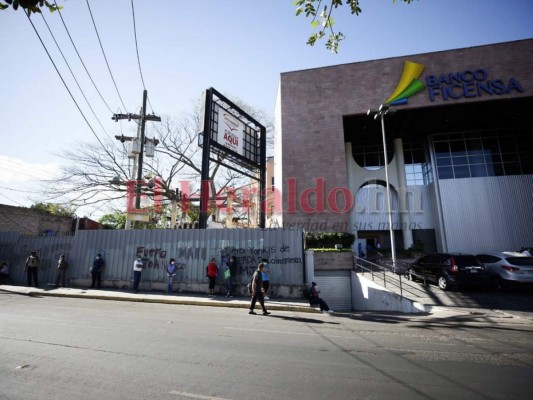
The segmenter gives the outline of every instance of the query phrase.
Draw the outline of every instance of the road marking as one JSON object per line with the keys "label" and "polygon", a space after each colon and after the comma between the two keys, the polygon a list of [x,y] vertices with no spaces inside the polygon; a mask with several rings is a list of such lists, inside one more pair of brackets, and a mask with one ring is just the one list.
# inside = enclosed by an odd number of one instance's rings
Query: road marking
{"label": "road marking", "polygon": [[214,396],[208,396],[199,394],[191,393],[176,391],[170,391],[170,394],[178,395],[179,396],[197,399],[206,400],[232,400],[230,399]]}

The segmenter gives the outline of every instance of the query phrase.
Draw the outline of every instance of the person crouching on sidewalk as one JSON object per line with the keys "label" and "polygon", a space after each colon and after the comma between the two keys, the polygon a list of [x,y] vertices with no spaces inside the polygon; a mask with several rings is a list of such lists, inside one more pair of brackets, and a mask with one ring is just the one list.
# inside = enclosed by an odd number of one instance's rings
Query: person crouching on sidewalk
{"label": "person crouching on sidewalk", "polygon": [[262,274],[264,268],[264,264],[260,263],[256,271],[254,272],[251,283],[252,297],[250,307],[249,314],[256,314],[254,310],[256,302],[259,301],[263,311],[263,315],[268,315],[270,314],[265,307],[264,302]]}
{"label": "person crouching on sidewalk", "polygon": [[312,282],[312,285],[310,289],[310,295],[309,300],[311,305],[318,304],[320,308],[321,312],[327,312],[331,313],[333,312],[329,307],[325,301],[319,297],[320,290],[319,290],[317,285],[316,282]]}

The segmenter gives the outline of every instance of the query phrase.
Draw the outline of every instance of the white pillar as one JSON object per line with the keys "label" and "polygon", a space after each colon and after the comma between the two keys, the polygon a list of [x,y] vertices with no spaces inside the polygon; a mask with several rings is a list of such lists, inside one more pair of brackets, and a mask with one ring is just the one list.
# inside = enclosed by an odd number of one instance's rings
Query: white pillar
{"label": "white pillar", "polygon": [[394,140],[394,149],[399,185],[398,192],[400,221],[403,235],[403,245],[404,249],[408,249],[413,243],[413,238],[412,231],[410,228],[410,224],[409,211],[407,207],[407,182],[405,170],[405,164],[402,138],[398,138]]}

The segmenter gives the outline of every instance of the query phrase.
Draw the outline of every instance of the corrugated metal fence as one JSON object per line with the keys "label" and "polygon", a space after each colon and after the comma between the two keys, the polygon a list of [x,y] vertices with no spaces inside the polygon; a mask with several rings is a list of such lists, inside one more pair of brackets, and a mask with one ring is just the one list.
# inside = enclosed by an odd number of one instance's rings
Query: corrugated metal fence
{"label": "corrugated metal fence", "polygon": [[[61,253],[65,254],[70,264],[68,275],[70,280],[90,278],[89,269],[96,255],[101,252],[106,263],[103,279],[107,282],[131,281],[133,276],[133,262],[137,254],[141,256],[146,267],[142,275],[142,282],[166,282],[165,265],[170,258],[175,258],[179,268],[175,282],[187,284],[205,283],[205,272],[206,266],[211,257],[216,257],[220,267],[231,254],[237,258],[238,266],[237,284],[242,284],[247,282],[260,261],[264,258],[269,260],[271,281],[281,285],[302,285],[304,273],[303,250],[303,234],[301,230],[287,229],[221,229],[199,230],[169,230],[112,230],[80,231],[74,236],[28,237],[11,233],[0,233],[0,259],[9,261],[12,284],[23,284],[27,281],[24,266],[26,258],[32,250],[37,251],[41,259],[41,265],[39,269],[39,281],[41,285],[55,281],[57,261]],[[222,272],[218,280],[223,281]]]}

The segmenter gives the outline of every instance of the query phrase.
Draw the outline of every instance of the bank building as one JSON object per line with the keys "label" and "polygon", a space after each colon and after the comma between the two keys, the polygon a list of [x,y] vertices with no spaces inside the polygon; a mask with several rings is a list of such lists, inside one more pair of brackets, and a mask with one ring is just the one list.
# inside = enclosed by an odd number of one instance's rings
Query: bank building
{"label": "bank building", "polygon": [[517,41],[287,72],[281,73],[276,104],[275,163],[276,190],[281,193],[282,205],[277,211],[278,220],[285,227],[301,228],[311,231],[339,231],[355,233],[358,242],[364,245],[390,247],[390,230],[398,250],[420,245],[427,251],[472,252],[514,250],[533,245],[533,39]]}

